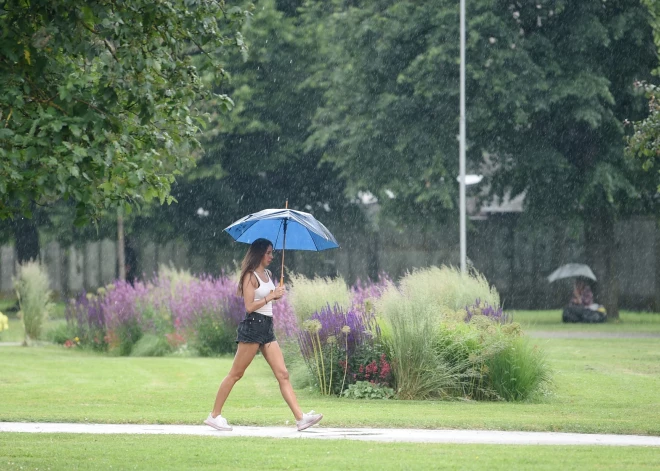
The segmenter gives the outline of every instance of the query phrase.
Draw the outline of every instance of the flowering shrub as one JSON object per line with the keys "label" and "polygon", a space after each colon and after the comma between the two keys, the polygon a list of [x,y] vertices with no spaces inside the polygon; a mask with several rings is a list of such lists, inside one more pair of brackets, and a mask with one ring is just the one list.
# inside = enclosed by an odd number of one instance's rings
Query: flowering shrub
{"label": "flowering shrub", "polygon": [[[84,292],[77,298],[71,299],[67,305],[65,312],[65,317],[67,321],[67,329],[64,329],[63,335],[66,337],[63,342],[66,347],[72,347],[78,345],[88,346],[98,350],[103,351],[107,349],[107,340],[105,318],[102,303],[102,298],[91,293]],[[79,339],[75,343],[72,338]],[[59,338],[54,339],[59,342]]]}
{"label": "flowering shrub", "polygon": [[381,273],[377,281],[363,281],[358,279],[351,289],[351,298],[352,308],[362,313],[375,312],[374,302],[379,299],[388,286],[394,284],[387,274]]}
{"label": "flowering shrub", "polygon": [[[174,351],[190,343],[204,356],[231,352],[235,350],[235,331],[245,313],[243,299],[237,293],[237,283],[225,275],[216,278],[205,276],[197,277],[167,269],[161,269],[161,275],[148,282],[131,283],[120,281],[99,290],[96,294],[84,293],[69,303],[66,313],[67,322],[83,346],[89,346],[101,350],[110,350],[125,356],[131,354],[134,345],[145,335],[155,336],[163,340],[154,351],[162,352],[166,344]],[[285,296],[274,304],[274,321],[276,333],[281,338],[294,337],[297,332],[295,316]],[[151,338],[142,344],[156,345]],[[141,348],[143,352],[152,350]]]}
{"label": "flowering shrub", "polygon": [[482,302],[481,299],[477,298],[473,305],[464,307],[466,311],[465,322],[469,323],[474,316],[484,316],[492,320],[501,324],[511,323],[511,320],[507,314],[503,312],[502,306],[492,306],[486,301]]}
{"label": "flowering shrub", "polygon": [[392,372],[391,367],[383,352],[378,360],[373,360],[365,364],[359,363],[352,374],[352,378],[355,382],[360,381],[364,381],[376,384],[380,384],[390,386],[392,381]]}
{"label": "flowering shrub", "polygon": [[[313,375],[316,379],[322,394],[341,394],[345,387],[363,379],[377,383],[391,384],[391,369],[377,341],[380,331],[374,311],[361,312],[353,308],[345,310],[337,303],[332,307],[327,306],[314,314],[311,319],[305,321],[298,335],[299,346],[303,357]],[[383,372],[383,377],[378,376]]]}

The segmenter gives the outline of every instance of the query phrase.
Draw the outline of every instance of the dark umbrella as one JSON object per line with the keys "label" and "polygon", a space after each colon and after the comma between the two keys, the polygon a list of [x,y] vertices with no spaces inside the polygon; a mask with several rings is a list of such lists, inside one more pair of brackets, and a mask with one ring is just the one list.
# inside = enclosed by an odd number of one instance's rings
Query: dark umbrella
{"label": "dark umbrella", "polygon": [[238,242],[250,244],[259,238],[265,238],[273,242],[273,250],[282,250],[282,266],[280,283],[283,284],[284,272],[284,249],[319,251],[340,247],[334,237],[326,227],[309,213],[288,209],[288,200],[285,209],[267,209],[245,216],[223,230],[228,233]]}

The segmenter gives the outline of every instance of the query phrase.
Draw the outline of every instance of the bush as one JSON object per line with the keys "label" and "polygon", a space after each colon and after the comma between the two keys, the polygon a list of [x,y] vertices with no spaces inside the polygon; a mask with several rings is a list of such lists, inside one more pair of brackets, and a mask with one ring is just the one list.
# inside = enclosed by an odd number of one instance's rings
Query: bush
{"label": "bush", "polygon": [[491,357],[497,354],[509,345],[510,341],[494,322],[484,317],[477,317],[470,323],[449,321],[441,325],[437,331],[435,349],[447,364],[451,365],[456,373],[457,382],[448,394],[477,400],[496,399],[500,396],[491,388],[489,370],[486,363]]}
{"label": "bush", "polygon": [[[69,335],[62,342],[56,341],[56,343],[64,343],[67,339],[78,338],[81,345],[99,351],[105,351],[108,347],[108,339],[106,329],[105,316],[103,308],[103,297],[108,289],[114,288],[111,286],[106,289],[100,288],[98,296],[91,293],[84,292],[76,298],[70,300],[66,307],[65,316],[67,323],[66,331]],[[58,334],[60,340],[64,333],[63,328]]]}
{"label": "bush", "polygon": [[533,346],[526,337],[517,337],[505,348],[492,357],[486,362],[493,389],[504,399],[510,401],[521,401],[529,398],[544,385],[550,382],[550,373],[544,356],[537,346]]}
{"label": "bush", "polygon": [[139,322],[135,319],[129,319],[120,324],[114,329],[108,332],[107,337],[108,347],[112,352],[121,356],[128,356],[132,353],[133,347],[141,338],[143,336],[143,332]]}
{"label": "bush", "polygon": [[387,370],[381,381],[389,383],[391,379],[389,363],[379,342],[379,329],[373,312],[366,314],[353,309],[345,310],[338,304],[333,307],[327,305],[308,320],[304,322],[298,336],[300,350],[311,374],[315,379],[321,393],[325,395],[341,394],[345,387],[359,380],[358,374],[364,375],[364,369],[375,361],[378,369],[382,363],[386,364]]}
{"label": "bush", "polygon": [[402,293],[410,298],[426,302],[433,311],[440,315],[451,315],[457,311],[464,313],[465,307],[473,304],[477,298],[496,308],[500,306],[499,294],[495,288],[490,286],[487,280],[476,271],[463,275],[458,268],[443,266],[441,268],[433,267],[417,270],[406,276],[400,281],[399,288]]}
{"label": "bush", "polygon": [[131,356],[138,357],[155,357],[164,356],[172,352],[172,347],[165,338],[152,334],[145,334],[134,344],[132,346],[130,353]]}
{"label": "bush", "polygon": [[354,384],[351,384],[342,394],[345,398],[362,399],[389,399],[394,397],[394,389],[379,384],[375,384],[367,381],[359,381]]}
{"label": "bush", "polygon": [[194,336],[191,346],[197,351],[200,356],[207,357],[233,353],[236,351],[236,327],[230,325],[224,320],[221,312],[206,312],[199,315],[194,325]]}
{"label": "bush", "polygon": [[382,318],[378,318],[383,334],[383,341],[387,347],[392,363],[397,395],[401,399],[421,399],[444,396],[456,387],[457,381],[456,373],[437,351],[434,347],[434,334],[438,327],[440,319],[435,307],[430,303],[428,298],[419,295],[419,290],[402,291],[391,285],[376,303],[376,310]]}
{"label": "bush", "polygon": [[20,308],[20,316],[23,322],[25,330],[25,344],[40,338],[42,327],[52,308],[50,301],[51,292],[49,288],[49,279],[47,273],[38,262],[28,262],[19,266],[18,275],[14,280],[14,284]]}
{"label": "bush", "polygon": [[397,287],[391,284],[376,303],[383,340],[389,349],[398,397],[405,399],[423,399],[428,397],[457,396],[480,400],[489,399],[521,400],[528,397],[547,381],[548,371],[539,351],[529,348],[521,336],[520,325],[511,323],[499,304],[499,295],[479,273],[463,276],[455,269],[434,267],[413,272],[402,279]]}
{"label": "bush", "polygon": [[302,275],[291,274],[290,277],[292,284],[290,291],[289,300],[299,324],[308,319],[315,313],[321,310],[327,305],[333,305],[337,304],[344,308],[349,307],[351,300],[349,290],[343,278],[339,277],[334,279],[317,277],[313,279],[309,279]]}
{"label": "bush", "polygon": [[65,344],[66,341],[75,338],[76,334],[68,323],[61,323],[47,331],[45,335],[47,340],[53,343],[61,345]]}

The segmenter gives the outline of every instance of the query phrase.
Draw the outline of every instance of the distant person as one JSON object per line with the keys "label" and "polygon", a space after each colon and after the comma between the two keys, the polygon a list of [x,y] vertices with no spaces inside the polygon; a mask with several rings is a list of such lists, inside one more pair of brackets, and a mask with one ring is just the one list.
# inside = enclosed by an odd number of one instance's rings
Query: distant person
{"label": "distant person", "polygon": [[218,430],[229,431],[233,429],[221,414],[223,406],[236,382],[241,378],[259,350],[270,366],[279,384],[281,394],[293,413],[297,424],[297,429],[301,431],[320,422],[323,416],[312,411],[306,414],[302,413],[291,385],[281,349],[274,335],[272,301],[279,299],[284,295],[285,290],[284,286],[275,287],[270,271],[266,267],[271,263],[273,256],[273,245],[268,239],[259,238],[251,244],[242,262],[238,288],[239,293],[244,299],[246,314],[237,329],[237,351],[230,371],[220,384],[213,409],[204,423]]}
{"label": "distant person", "polygon": [[575,282],[570,304],[571,305],[584,307],[593,310],[599,310],[604,313],[604,308],[600,305],[594,302],[593,293],[590,286],[584,280],[578,279]]}
{"label": "distant person", "polygon": [[582,296],[581,294],[582,304],[583,306],[588,307],[592,306],[594,304],[593,297],[593,293],[590,286],[584,282],[584,286],[582,290]]}
{"label": "distant person", "polygon": [[606,311],[604,307],[598,304],[594,303],[593,293],[590,286],[583,279],[576,279],[573,291],[569,305],[564,310],[562,316],[563,322],[587,322],[591,323],[602,322],[606,321]]}
{"label": "distant person", "polygon": [[583,282],[580,280],[575,280],[572,294],[569,305],[580,306],[582,305],[582,296]]}

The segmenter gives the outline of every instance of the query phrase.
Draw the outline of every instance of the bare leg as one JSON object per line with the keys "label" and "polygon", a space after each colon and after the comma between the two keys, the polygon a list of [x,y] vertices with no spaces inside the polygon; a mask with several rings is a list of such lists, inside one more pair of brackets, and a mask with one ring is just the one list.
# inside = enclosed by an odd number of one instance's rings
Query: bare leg
{"label": "bare leg", "polygon": [[289,378],[289,374],[286,368],[282,352],[279,345],[276,341],[266,344],[260,348],[262,354],[268,363],[278,381],[281,393],[284,399],[290,408],[296,420],[301,420],[303,415],[292,387]]}
{"label": "bare leg", "polygon": [[212,413],[213,418],[220,415],[223,406],[235,383],[242,378],[243,374],[254,358],[259,348],[259,344],[255,343],[247,343],[239,342],[237,351],[231,368],[229,373],[222,381],[217,394]]}

